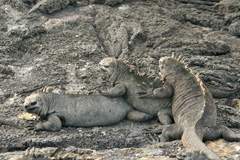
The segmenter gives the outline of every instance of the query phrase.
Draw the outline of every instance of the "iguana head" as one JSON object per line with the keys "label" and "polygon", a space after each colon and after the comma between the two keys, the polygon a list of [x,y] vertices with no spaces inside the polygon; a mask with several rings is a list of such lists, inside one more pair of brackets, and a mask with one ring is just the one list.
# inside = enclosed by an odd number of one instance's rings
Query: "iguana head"
{"label": "iguana head", "polygon": [[113,57],[108,57],[103,59],[102,59],[99,63],[101,67],[101,69],[105,71],[110,75],[112,75],[117,66],[117,59]]}
{"label": "iguana head", "polygon": [[99,64],[100,65],[102,70],[103,70],[107,73],[109,77],[109,81],[113,82],[114,83],[119,80],[123,80],[127,78],[129,75],[130,70],[127,64],[125,64],[123,60],[117,59],[114,57],[108,57],[103,59],[102,59]]}
{"label": "iguana head", "polygon": [[24,103],[25,110],[30,113],[33,113],[41,116],[47,113],[45,113],[47,108],[44,102],[44,100],[41,94],[39,93],[34,93],[29,96],[25,98]]}
{"label": "iguana head", "polygon": [[161,58],[160,58],[159,62],[160,76],[162,79],[166,79],[167,78],[168,80],[172,80],[180,74],[178,73],[182,74],[186,72],[187,71],[183,63],[182,63],[178,60],[174,58],[170,57],[163,57]]}

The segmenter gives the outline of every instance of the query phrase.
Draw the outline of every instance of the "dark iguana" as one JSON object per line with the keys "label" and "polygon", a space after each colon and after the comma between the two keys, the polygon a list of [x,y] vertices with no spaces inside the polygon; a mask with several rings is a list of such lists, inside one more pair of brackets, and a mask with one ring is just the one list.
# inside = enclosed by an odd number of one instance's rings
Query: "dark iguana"
{"label": "dark iguana", "polygon": [[[162,124],[171,124],[172,122],[171,107],[170,109],[171,103],[171,94],[168,95],[168,97],[160,99],[158,98],[154,99],[156,98],[143,99],[139,98],[137,93],[142,90],[150,89],[153,87],[150,83],[151,79],[146,77],[140,76],[134,72],[132,72],[130,67],[122,60],[111,57],[107,57],[109,58],[105,58],[98,64],[100,64],[103,70],[107,71],[110,77],[110,82],[113,83],[114,87],[110,89],[106,92],[102,92],[103,95],[113,97],[123,96],[132,107],[139,111],[150,114],[150,115],[154,116],[158,116],[159,120]],[[157,87],[160,87],[160,83],[159,86]],[[167,94],[169,93],[164,93]]]}
{"label": "dark iguana", "polygon": [[[40,1],[32,0],[21,0],[25,3],[30,4],[34,4],[34,5],[28,13],[28,14],[32,13],[36,11],[39,11],[43,13],[50,14],[52,13],[63,9],[70,5],[75,5],[79,2],[81,2],[81,0],[38,0]],[[114,6],[122,3],[125,0],[91,0],[87,3],[92,4],[102,4],[112,6]]]}
{"label": "dark iguana", "polygon": [[26,111],[30,113],[34,113],[40,116],[41,121],[35,127],[36,130],[44,130],[55,131],[60,130],[62,126],[84,127],[99,126],[110,125],[119,122],[125,118],[136,121],[143,121],[148,119],[148,116],[144,114],[134,110],[121,98],[108,98],[104,96],[98,95],[62,95],[50,93],[35,93],[25,98],[24,104]]}
{"label": "dark iguana", "polygon": [[[159,61],[160,75],[165,82],[165,86],[169,86],[166,88],[172,88],[173,95],[172,108],[172,112],[175,123],[163,130],[161,138],[162,141],[167,141],[176,139],[181,138],[183,145],[190,151],[199,151],[205,153],[209,158],[215,160],[220,158],[217,155],[207,148],[207,146],[201,140],[211,140],[219,138],[223,138],[229,141],[240,141],[240,135],[236,134],[225,126],[216,126],[216,120],[217,116],[216,111],[216,106],[213,99],[211,94],[206,87],[198,77],[193,75],[191,71],[185,67],[183,63],[174,58],[168,57],[162,57]],[[154,91],[155,97],[165,98],[161,91],[160,94]],[[148,97],[150,95],[145,95]]]}
{"label": "dark iguana", "polygon": [[[75,4],[77,0],[39,0],[41,1],[37,1],[37,2],[31,9],[28,13],[29,14],[30,14],[36,11],[39,11],[43,13],[49,14],[54,12],[57,11],[61,10],[71,4]],[[29,0],[28,3],[30,3]]]}

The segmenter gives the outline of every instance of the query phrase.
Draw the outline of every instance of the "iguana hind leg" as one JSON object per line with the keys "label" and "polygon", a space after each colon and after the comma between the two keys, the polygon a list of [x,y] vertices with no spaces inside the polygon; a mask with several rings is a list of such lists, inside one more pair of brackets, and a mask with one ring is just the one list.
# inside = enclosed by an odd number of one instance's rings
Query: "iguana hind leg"
{"label": "iguana hind leg", "polygon": [[172,141],[177,139],[181,139],[182,133],[183,135],[183,130],[182,128],[177,126],[176,124],[171,124],[173,125],[167,126],[167,127],[163,129],[162,134],[160,138],[161,142]]}
{"label": "iguana hind leg", "polygon": [[228,141],[240,141],[240,134],[237,134],[232,131],[232,130],[225,126],[213,126],[215,127],[207,128],[209,127],[204,128],[204,134],[203,139],[206,140],[213,140],[217,139],[222,138]]}
{"label": "iguana hind leg", "polygon": [[127,119],[133,121],[142,122],[147,121],[153,118],[153,116],[149,114],[142,112],[134,110],[132,111],[130,111],[127,116]]}
{"label": "iguana hind leg", "polygon": [[62,125],[62,123],[59,117],[55,115],[49,115],[47,121],[41,122],[40,122],[35,126],[35,130],[38,131],[42,130],[53,131],[57,131],[61,129]]}

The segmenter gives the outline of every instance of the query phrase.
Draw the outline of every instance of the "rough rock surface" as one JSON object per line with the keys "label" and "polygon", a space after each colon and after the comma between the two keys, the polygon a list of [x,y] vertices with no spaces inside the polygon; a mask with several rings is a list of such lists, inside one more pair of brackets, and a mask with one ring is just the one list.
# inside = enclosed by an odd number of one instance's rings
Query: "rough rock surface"
{"label": "rough rock surface", "polygon": [[[102,73],[98,65],[99,61],[104,57],[113,56],[125,58],[138,70],[139,74],[150,76],[158,76],[158,58],[175,53],[184,55],[186,62],[193,71],[200,74],[204,81],[219,89],[228,90],[235,89],[240,86],[240,41],[239,36],[240,6],[238,0],[148,0],[126,0],[119,4],[111,6],[103,4],[90,3],[86,0],[77,1],[77,5],[70,5],[51,14],[44,14],[36,12],[28,14],[32,6],[31,1],[25,3],[21,0],[0,0],[0,117],[20,125],[36,122],[26,122],[18,119],[17,115],[23,112],[22,102],[24,98],[32,92],[38,90],[49,92],[79,94],[92,94],[107,87],[106,79],[101,78]],[[0,153],[1,159],[10,155],[22,155],[33,147],[46,149],[50,152],[58,153],[47,147],[53,147],[65,150],[72,146],[81,150],[89,149],[91,153],[96,151],[100,155],[109,155],[106,159],[121,159],[123,155],[130,159],[153,159],[162,156],[169,158],[184,157],[185,153],[179,141],[163,146],[164,155],[159,148],[148,149],[149,144],[157,145],[159,136],[161,132],[156,121],[148,123],[132,123],[125,121],[120,124],[109,127],[81,128],[64,128],[59,132],[36,132],[0,124]],[[224,123],[230,127],[238,127],[234,130],[239,133],[239,113],[231,110],[232,99],[239,99],[240,91],[229,97],[222,99],[215,99],[219,107],[219,116],[218,123]],[[225,143],[231,146],[233,151],[228,151],[229,147],[222,147],[216,141],[216,152],[232,159],[239,159],[239,144],[231,143]],[[146,156],[139,150],[147,150]],[[87,152],[83,151],[83,156]]]}

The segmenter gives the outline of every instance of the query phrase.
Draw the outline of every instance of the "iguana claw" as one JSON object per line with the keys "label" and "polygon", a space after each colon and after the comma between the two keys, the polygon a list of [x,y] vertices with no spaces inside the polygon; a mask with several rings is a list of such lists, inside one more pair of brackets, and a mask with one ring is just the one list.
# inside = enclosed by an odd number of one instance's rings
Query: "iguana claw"
{"label": "iguana claw", "polygon": [[142,91],[137,91],[135,92],[138,98],[148,98],[153,96],[153,92],[148,90],[149,91],[144,91],[140,90]]}

